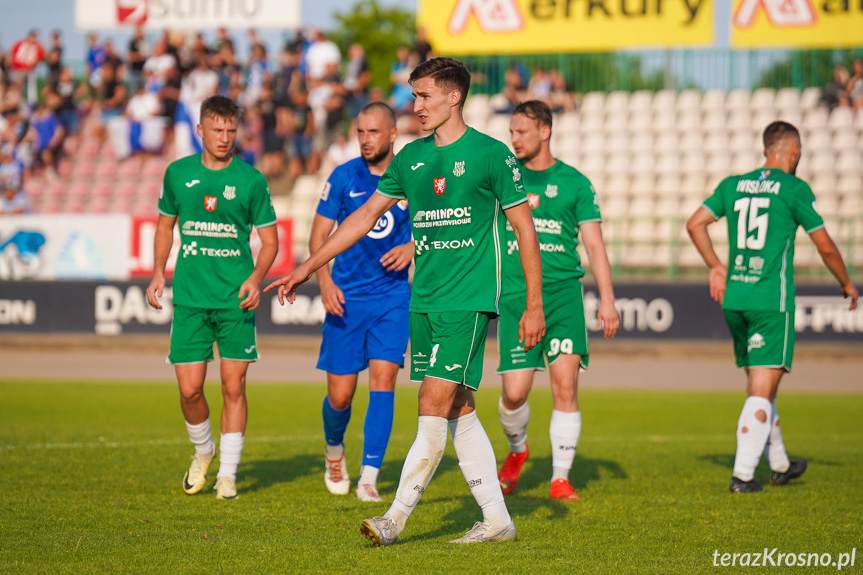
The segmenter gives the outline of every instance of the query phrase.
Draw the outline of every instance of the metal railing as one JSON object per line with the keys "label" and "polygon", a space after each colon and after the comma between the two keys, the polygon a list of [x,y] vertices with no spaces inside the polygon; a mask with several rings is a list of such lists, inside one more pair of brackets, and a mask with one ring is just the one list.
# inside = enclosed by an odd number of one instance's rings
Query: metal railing
{"label": "metal railing", "polygon": [[831,80],[833,67],[840,63],[850,68],[854,57],[863,57],[863,44],[859,48],[830,50],[744,50],[722,49],[656,50],[597,53],[509,55],[459,57],[467,64],[473,75],[472,92],[490,95],[499,92],[504,84],[504,75],[511,66],[515,66],[526,82],[535,69],[559,70],[566,80],[569,90],[582,93],[593,91],[678,90],[692,88],[702,90],[721,90],[794,87],[800,88],[824,86]]}

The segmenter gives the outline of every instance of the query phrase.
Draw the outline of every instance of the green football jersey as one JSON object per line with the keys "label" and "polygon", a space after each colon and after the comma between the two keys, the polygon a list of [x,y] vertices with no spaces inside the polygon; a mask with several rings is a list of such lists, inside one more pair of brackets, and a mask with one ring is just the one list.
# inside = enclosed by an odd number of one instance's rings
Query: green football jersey
{"label": "green football jersey", "polygon": [[438,147],[431,136],[409,143],[396,156],[379,182],[377,192],[391,199],[407,199],[415,244],[415,275],[412,289],[411,310],[420,313],[443,311],[473,311],[498,313],[498,303],[501,293],[501,237],[504,231],[504,210],[526,201],[521,181],[521,174],[515,158],[504,144],[469,127],[465,134],[454,143]]}
{"label": "green football jersey", "polygon": [[235,308],[239,306],[238,289],[255,268],[249,242],[252,224],[259,228],[276,224],[276,218],[265,176],[236,156],[226,168],[216,171],[205,168],[201,162],[201,154],[195,154],[169,164],[165,174],[158,209],[161,214],[178,218],[181,243],[174,274],[173,289],[173,303],[192,307],[214,309]]}
{"label": "green football jersey", "polygon": [[[595,191],[588,178],[572,167],[558,160],[551,168],[541,171],[532,171],[519,163],[522,179],[532,213],[540,245],[544,285],[582,277],[584,273],[577,251],[579,226],[584,223],[602,221]],[[524,293],[526,288],[515,233],[507,222],[503,245],[504,257],[503,295]]]}
{"label": "green football jersey", "polygon": [[809,234],[825,225],[817,211],[814,195],[809,185],[801,179],[775,168],[758,169],[746,174],[725,178],[703,205],[718,219],[725,216],[727,221],[729,245],[728,273],[723,308],[736,311],[755,310],[784,312],[795,308],[795,287],[793,279],[794,240],[799,225]]}

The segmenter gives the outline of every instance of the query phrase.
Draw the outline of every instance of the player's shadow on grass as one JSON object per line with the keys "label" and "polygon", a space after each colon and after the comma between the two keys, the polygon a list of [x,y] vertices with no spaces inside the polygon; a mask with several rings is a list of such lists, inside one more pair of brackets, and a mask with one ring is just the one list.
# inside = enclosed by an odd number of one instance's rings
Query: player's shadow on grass
{"label": "player's shadow on grass", "polygon": [[[735,453],[722,453],[720,454],[708,454],[697,456],[698,460],[705,461],[714,465],[727,469],[729,477],[734,466]],[[771,471],[768,463],[765,457],[762,457],[755,471],[754,479],[763,485],[769,483],[771,476]],[[841,466],[841,464],[831,461],[822,460],[807,458],[809,465],[815,464],[820,466],[831,467]],[[805,479],[795,480],[801,483],[805,482]]]}
{"label": "player's shadow on grass", "polygon": [[[570,473],[570,482],[576,490],[586,487],[589,483],[603,479],[627,479],[628,475],[619,463],[611,460],[583,458],[577,455]],[[518,488],[521,492],[544,484],[546,488],[550,487],[550,479],[552,471],[552,459],[549,455],[542,458],[529,458],[522,470]]]}
{"label": "player's shadow on grass", "polygon": [[268,488],[277,484],[290,483],[302,477],[319,473],[323,475],[324,467],[321,455],[301,454],[285,459],[256,460],[242,463],[239,471],[241,476],[252,480],[252,484],[245,490],[252,492]]}

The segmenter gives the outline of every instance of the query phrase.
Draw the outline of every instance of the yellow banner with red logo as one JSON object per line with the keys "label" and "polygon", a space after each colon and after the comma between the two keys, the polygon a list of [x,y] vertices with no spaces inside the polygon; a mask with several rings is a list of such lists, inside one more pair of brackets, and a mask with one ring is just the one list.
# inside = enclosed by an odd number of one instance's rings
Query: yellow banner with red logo
{"label": "yellow banner with red logo", "polygon": [[711,45],[713,38],[713,0],[419,0],[417,24],[425,28],[436,53],[452,55],[487,54],[514,54],[604,51],[626,48]]}
{"label": "yellow banner with red logo", "polygon": [[863,0],[734,0],[731,29],[731,44],[735,47],[755,47],[778,46],[821,48],[844,47],[855,47],[863,45]]}

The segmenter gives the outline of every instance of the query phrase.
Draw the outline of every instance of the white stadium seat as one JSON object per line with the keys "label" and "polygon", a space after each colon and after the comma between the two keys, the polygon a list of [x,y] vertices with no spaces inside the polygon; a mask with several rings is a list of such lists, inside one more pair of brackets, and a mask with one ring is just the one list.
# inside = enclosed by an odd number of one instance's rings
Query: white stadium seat
{"label": "white stadium seat", "polygon": [[803,145],[807,152],[814,152],[832,149],[832,140],[829,132],[825,129],[817,129],[812,131],[805,137]]}
{"label": "white stadium seat", "polygon": [[686,173],[690,173],[703,171],[706,166],[706,162],[704,152],[699,148],[689,148],[697,151],[684,152],[681,161],[681,172]]}
{"label": "white stadium seat", "polygon": [[810,87],[803,90],[797,106],[804,111],[816,108],[818,105],[819,100],[821,96],[821,88],[817,87]]}
{"label": "white stadium seat", "polygon": [[585,94],[580,105],[580,112],[583,114],[588,114],[598,112],[602,112],[604,108],[605,94],[602,92],[590,92]]}
{"label": "white stadium seat", "polygon": [[805,130],[810,130],[824,128],[827,126],[828,116],[828,112],[826,108],[816,108],[806,111],[803,118],[802,127]]}
{"label": "white stadium seat", "polygon": [[654,112],[673,112],[675,108],[675,104],[677,96],[675,92],[671,90],[661,90],[655,93],[654,95],[651,106]]}
{"label": "white stadium seat", "polygon": [[749,106],[754,110],[761,110],[773,108],[776,95],[775,91],[771,88],[760,88],[753,91]]}
{"label": "white stadium seat", "polygon": [[654,139],[652,134],[648,132],[643,132],[632,135],[634,136],[629,141],[629,150],[632,152],[636,152],[652,150]]}
{"label": "white stadium seat", "polygon": [[835,165],[835,170],[841,174],[849,174],[860,173],[863,160],[860,150],[845,150],[840,153]]}
{"label": "white stadium seat", "polygon": [[628,105],[629,112],[639,112],[651,110],[653,95],[650,91],[644,90],[633,92],[630,97]]}
{"label": "white stadium seat", "polygon": [[831,142],[831,146],[834,151],[840,152],[847,149],[854,149],[857,145],[857,135],[853,127],[848,126],[837,130]]}
{"label": "white stadium seat", "polygon": [[604,109],[607,112],[626,112],[629,99],[629,93],[624,91],[615,91],[610,93],[609,93],[605,100]]}
{"label": "white stadium seat", "polygon": [[798,108],[800,101],[800,91],[795,88],[781,88],[777,94],[774,103],[775,107],[781,110],[794,109]]}
{"label": "white stadium seat", "polygon": [[701,109],[706,112],[709,112],[713,110],[720,110],[724,109],[726,97],[726,92],[719,90],[711,90],[704,93],[701,102]]}
{"label": "white stadium seat", "polygon": [[684,90],[679,93],[675,105],[676,109],[681,112],[683,111],[698,110],[701,103],[701,93],[697,90],[690,89],[688,90]]}
{"label": "white stadium seat", "polygon": [[741,110],[748,110],[751,96],[749,90],[737,89],[728,93],[725,102],[725,106],[728,111]]}
{"label": "white stadium seat", "polygon": [[833,110],[830,114],[827,124],[832,130],[837,130],[853,125],[854,117],[854,113],[852,109],[848,107],[840,107]]}

